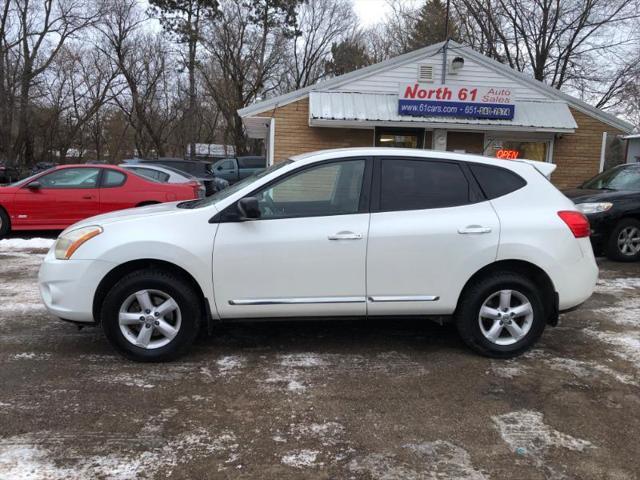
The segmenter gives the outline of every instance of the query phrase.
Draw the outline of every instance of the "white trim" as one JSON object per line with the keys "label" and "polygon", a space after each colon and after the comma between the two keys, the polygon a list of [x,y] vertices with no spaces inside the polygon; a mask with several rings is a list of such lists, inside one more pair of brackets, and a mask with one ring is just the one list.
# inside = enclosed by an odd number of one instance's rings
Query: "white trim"
{"label": "white trim", "polygon": [[604,171],[605,161],[606,151],[607,133],[605,130],[602,134],[602,140],[600,156],[599,173],[600,173]]}
{"label": "white trim", "polygon": [[266,298],[233,299],[228,301],[229,305],[236,306],[261,305],[290,305],[313,304],[332,304],[355,303],[366,303],[366,297],[344,297],[298,297]]}
{"label": "white trim", "polygon": [[342,128],[361,129],[373,129],[377,127],[423,128],[431,130],[436,129],[458,130],[471,131],[496,131],[523,132],[532,133],[536,132],[545,133],[574,133],[575,129],[567,129],[555,128],[551,129],[534,127],[503,125],[471,124],[420,122],[415,121],[409,122],[396,121],[348,120],[310,119],[309,126],[314,127]]}
{"label": "white trim", "polygon": [[[427,56],[439,53],[445,42],[441,42],[406,54],[327,80],[319,82],[313,85],[251,105],[237,111],[241,117],[246,117],[277,108],[305,97],[312,91],[338,87],[347,82],[366,77]],[[567,94],[562,92],[535,79],[526,74],[517,71],[469,48],[450,40],[449,48],[463,51],[463,52],[488,68],[510,77],[516,81],[527,85],[549,96],[563,100],[578,110],[626,133],[633,132],[633,125]]]}
{"label": "white trim", "polygon": [[268,149],[267,160],[267,166],[272,166],[275,162],[275,118],[270,118],[269,127]]}
{"label": "white trim", "polygon": [[555,143],[555,134],[551,139],[549,143],[548,142],[547,155],[546,162],[549,163],[554,163],[553,159],[553,155]]}

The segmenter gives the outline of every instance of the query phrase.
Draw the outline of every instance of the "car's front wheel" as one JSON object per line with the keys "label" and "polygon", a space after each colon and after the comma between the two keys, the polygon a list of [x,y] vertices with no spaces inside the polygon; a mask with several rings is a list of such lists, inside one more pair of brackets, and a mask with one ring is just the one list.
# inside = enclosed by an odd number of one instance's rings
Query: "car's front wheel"
{"label": "car's front wheel", "polygon": [[461,299],[456,312],[456,326],[464,342],[475,351],[486,356],[498,358],[508,358],[516,356],[528,350],[540,337],[546,325],[545,315],[540,293],[534,284],[522,274],[511,272],[502,272],[483,277],[467,287]]}
{"label": "car's front wheel", "polygon": [[191,285],[178,275],[164,270],[148,269],[133,272],[122,278],[107,294],[103,303],[100,318],[106,337],[119,352],[129,359],[148,362],[172,360],[185,353],[194,341],[201,322],[202,312],[200,298]]}
{"label": "car's front wheel", "polygon": [[640,260],[640,221],[631,218],[627,218],[620,221],[613,229],[607,242],[606,251],[607,257],[612,260],[630,262]]}

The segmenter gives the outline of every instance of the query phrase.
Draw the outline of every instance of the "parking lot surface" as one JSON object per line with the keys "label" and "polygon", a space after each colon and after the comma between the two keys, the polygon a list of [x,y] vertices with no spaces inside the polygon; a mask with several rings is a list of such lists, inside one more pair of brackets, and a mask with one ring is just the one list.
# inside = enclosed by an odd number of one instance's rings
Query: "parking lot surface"
{"label": "parking lot surface", "polygon": [[99,328],[78,329],[47,314],[41,304],[35,280],[46,242],[0,241],[0,479],[264,478],[409,479],[637,479],[640,472],[640,266],[600,261],[601,277],[595,294],[580,310],[563,315],[557,328],[548,328],[535,349],[519,359],[499,362],[474,355],[464,347],[453,328],[424,321],[351,321],[264,323],[217,325],[213,337],[202,336],[189,356],[171,364],[138,364],[121,359],[109,347]]}

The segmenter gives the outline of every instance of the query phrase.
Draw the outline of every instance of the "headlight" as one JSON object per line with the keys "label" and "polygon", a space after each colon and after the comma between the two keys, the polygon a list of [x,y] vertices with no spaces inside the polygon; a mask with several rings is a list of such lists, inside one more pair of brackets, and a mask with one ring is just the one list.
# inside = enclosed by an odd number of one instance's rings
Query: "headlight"
{"label": "headlight", "polygon": [[69,231],[63,234],[57,239],[54,252],[57,260],[68,260],[79,247],[92,238],[102,233],[103,229],[98,226],[88,226]]}
{"label": "headlight", "polygon": [[577,209],[584,214],[592,214],[606,212],[612,208],[613,204],[609,202],[603,202],[599,203],[584,203],[576,204]]}

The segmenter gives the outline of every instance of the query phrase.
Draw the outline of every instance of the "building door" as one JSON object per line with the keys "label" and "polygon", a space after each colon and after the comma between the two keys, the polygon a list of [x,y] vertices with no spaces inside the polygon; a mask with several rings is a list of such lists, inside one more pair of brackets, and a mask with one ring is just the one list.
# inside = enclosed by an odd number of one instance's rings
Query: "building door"
{"label": "building door", "polygon": [[381,127],[375,129],[375,147],[413,148],[422,149],[424,145],[424,129],[387,128]]}

